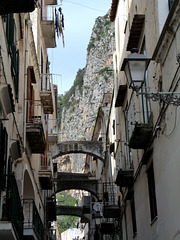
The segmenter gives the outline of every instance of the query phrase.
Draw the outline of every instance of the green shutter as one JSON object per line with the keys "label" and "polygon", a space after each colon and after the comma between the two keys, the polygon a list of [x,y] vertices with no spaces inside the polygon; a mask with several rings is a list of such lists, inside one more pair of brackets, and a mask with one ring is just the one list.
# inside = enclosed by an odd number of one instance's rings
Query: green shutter
{"label": "green shutter", "polygon": [[3,127],[2,120],[0,120],[0,189],[3,190],[5,189],[5,180],[6,178],[4,174],[5,169],[4,168],[4,152],[5,146],[4,131]]}
{"label": "green shutter", "polygon": [[16,99],[18,99],[18,95],[19,85],[19,51],[17,48],[16,53],[16,67],[15,65],[16,71],[15,70],[16,74],[15,79],[14,85],[15,83],[15,87]]}
{"label": "green shutter", "polygon": [[173,4],[174,0],[169,0],[169,10],[170,10]]}
{"label": "green shutter", "polygon": [[4,157],[4,153],[3,148],[4,150],[3,135],[3,131],[2,120],[0,120],[0,175],[4,174],[3,173],[3,165]]}
{"label": "green shutter", "polygon": [[3,129],[4,135],[3,133],[4,137],[4,165],[3,163],[4,167],[3,165],[4,170],[3,174],[6,174],[7,160],[7,155],[8,141],[8,135],[6,129],[6,128]]}

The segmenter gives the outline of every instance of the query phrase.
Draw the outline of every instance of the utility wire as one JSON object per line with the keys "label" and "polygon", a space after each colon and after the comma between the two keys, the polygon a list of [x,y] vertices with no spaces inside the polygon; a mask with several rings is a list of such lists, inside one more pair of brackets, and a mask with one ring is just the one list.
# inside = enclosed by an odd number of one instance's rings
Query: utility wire
{"label": "utility wire", "polygon": [[89,9],[101,12],[106,13],[105,11],[98,9],[93,8],[85,5],[74,2],[67,0],[63,0],[64,2],[68,2],[73,4],[81,6]]}

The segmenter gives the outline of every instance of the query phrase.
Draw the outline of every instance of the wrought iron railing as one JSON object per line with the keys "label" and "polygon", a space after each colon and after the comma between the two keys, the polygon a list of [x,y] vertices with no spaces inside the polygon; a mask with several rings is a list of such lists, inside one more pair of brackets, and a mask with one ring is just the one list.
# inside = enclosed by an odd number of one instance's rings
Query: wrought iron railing
{"label": "wrought iron railing", "polygon": [[46,124],[45,117],[43,111],[43,107],[40,100],[26,100],[27,104],[27,110],[26,119],[26,123],[38,124],[42,124],[44,132],[45,137],[46,135]]}
{"label": "wrought iron railing", "polygon": [[35,232],[39,240],[43,240],[44,238],[44,226],[42,222],[41,218],[35,204],[33,199],[25,199],[23,200],[23,204],[24,222],[24,229],[33,229]]}
{"label": "wrought iron railing", "polygon": [[43,21],[47,20],[50,21],[54,21],[55,17],[55,8],[52,6],[46,5],[48,6],[45,6],[41,7],[41,20]]}
{"label": "wrought iron railing", "polygon": [[6,191],[5,199],[4,197],[3,210],[2,219],[5,221],[10,221],[12,224],[18,239],[20,240],[23,239],[23,208],[21,204],[21,200],[19,194],[17,185],[16,180],[14,175],[13,174],[11,175],[6,175],[4,179],[3,177],[4,181],[6,177],[7,180]]}
{"label": "wrought iron railing", "polygon": [[114,205],[118,205],[118,187],[115,183],[107,182],[109,183],[104,183],[103,186],[103,199],[104,205],[109,206]]}
{"label": "wrought iron railing", "polygon": [[50,160],[48,154],[49,153],[44,153],[46,154],[41,154],[41,157],[40,170],[50,170]]}
{"label": "wrought iron railing", "polygon": [[42,123],[42,105],[40,101],[38,100],[27,100],[27,118],[26,122],[28,123],[32,123],[37,124]]}
{"label": "wrought iron railing", "polygon": [[59,131],[58,125],[59,123],[58,119],[48,119],[47,122],[48,130],[48,134],[51,135],[58,135]]}
{"label": "wrought iron railing", "polygon": [[39,170],[42,171],[51,171],[52,174],[53,172],[53,165],[51,157],[49,151],[48,153],[42,154],[41,157],[40,166]]}
{"label": "wrought iron railing", "polygon": [[41,83],[41,91],[53,91],[53,75],[49,73],[50,74],[46,73],[48,74],[42,74],[40,75]]}

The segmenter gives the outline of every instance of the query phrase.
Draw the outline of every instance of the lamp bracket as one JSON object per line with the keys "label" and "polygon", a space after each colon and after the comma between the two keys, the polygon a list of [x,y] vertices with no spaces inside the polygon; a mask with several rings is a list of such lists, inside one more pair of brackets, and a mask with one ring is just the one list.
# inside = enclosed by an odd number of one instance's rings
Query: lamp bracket
{"label": "lamp bracket", "polygon": [[143,95],[148,99],[152,99],[152,101],[156,101],[160,100],[166,103],[167,104],[171,104],[175,106],[180,106],[180,96],[176,96],[179,95],[180,95],[180,92],[138,92],[137,91],[136,96]]}

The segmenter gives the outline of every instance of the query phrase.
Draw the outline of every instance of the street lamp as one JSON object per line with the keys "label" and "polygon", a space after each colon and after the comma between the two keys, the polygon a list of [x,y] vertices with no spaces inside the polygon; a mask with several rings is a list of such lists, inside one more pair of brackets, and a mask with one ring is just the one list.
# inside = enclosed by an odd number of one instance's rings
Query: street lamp
{"label": "street lamp", "polygon": [[[126,75],[129,87],[133,89],[133,91],[135,91],[137,96],[139,95],[143,95],[148,99],[152,99],[150,100],[156,101],[160,100],[167,104],[172,104],[175,106],[180,106],[180,97],[176,96],[180,94],[180,92],[174,92],[176,91],[170,92],[139,92],[139,91],[142,87],[142,86],[145,81],[145,77],[147,68],[151,60],[150,58],[146,58],[143,54],[137,54],[138,50],[135,48],[131,50],[131,54],[126,58],[124,60],[120,71],[124,71]],[[177,55],[177,60],[179,64],[179,65],[174,76],[174,79],[171,81],[173,82],[176,77],[180,67],[180,54]]]}
{"label": "street lamp", "polygon": [[133,89],[133,91],[139,92],[145,80],[145,78],[146,70],[148,66],[151,59],[150,58],[146,58],[143,54],[138,54],[137,52],[139,51],[135,48],[133,48],[130,55],[128,55],[128,57],[124,59],[121,69],[121,71],[124,71],[126,75],[129,87]]}

